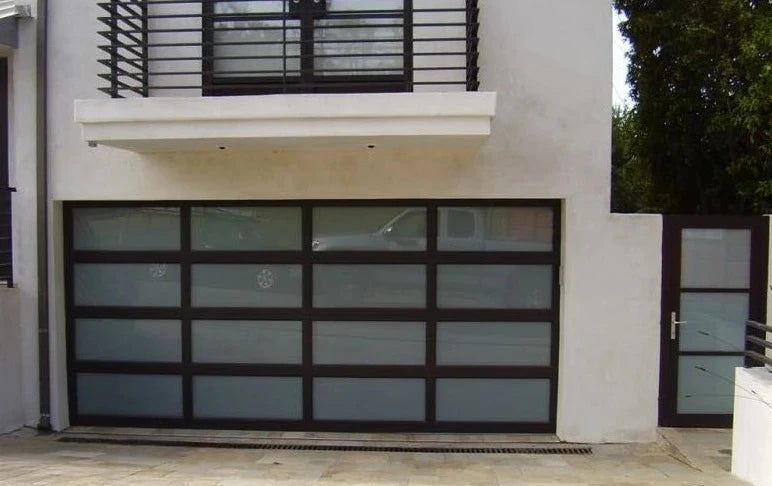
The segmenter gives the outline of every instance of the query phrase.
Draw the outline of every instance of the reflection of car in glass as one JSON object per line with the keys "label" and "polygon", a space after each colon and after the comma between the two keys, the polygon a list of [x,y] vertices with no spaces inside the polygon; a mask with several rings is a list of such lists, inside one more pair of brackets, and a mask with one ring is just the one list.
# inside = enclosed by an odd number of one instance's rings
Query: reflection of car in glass
{"label": "reflection of car in glass", "polygon": [[423,251],[426,247],[426,210],[417,208],[404,210],[373,233],[352,233],[333,235],[320,235],[314,238],[312,245],[313,251]]}
{"label": "reflection of car in glass", "polygon": [[[450,207],[439,208],[438,229],[438,250],[443,251],[551,251],[551,211],[542,210],[547,217],[542,221],[533,217],[539,209],[528,215],[534,221],[523,221],[524,217],[517,215],[511,217],[514,223],[507,219],[508,213],[495,214],[496,208],[486,209],[481,208]],[[354,233],[316,236],[312,244],[313,251],[424,251],[426,247],[426,210],[412,207],[400,213],[372,233]]]}
{"label": "reflection of car in glass", "polygon": [[[549,266],[520,266],[494,265],[481,267],[477,265],[441,266],[438,275],[439,297],[447,307],[532,308],[548,308],[551,304],[551,271]],[[492,223],[492,214],[486,208],[439,208],[438,231],[438,250],[443,251],[549,251],[551,246],[550,235],[545,239],[542,231],[529,241],[523,239],[521,234],[510,235]],[[424,251],[426,247],[426,213],[424,209],[411,208],[403,211],[373,232],[336,235],[317,235],[312,244],[313,251]],[[367,272],[341,271],[339,291],[344,291],[367,301],[378,302],[384,300],[384,295],[391,295],[395,298],[407,289],[423,288],[424,278],[420,273],[403,271],[398,267],[380,267]]]}

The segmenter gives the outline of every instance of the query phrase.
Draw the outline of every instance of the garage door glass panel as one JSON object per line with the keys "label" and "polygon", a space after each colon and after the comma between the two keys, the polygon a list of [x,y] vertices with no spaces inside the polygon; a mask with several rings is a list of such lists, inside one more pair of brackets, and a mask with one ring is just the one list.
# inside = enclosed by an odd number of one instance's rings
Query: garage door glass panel
{"label": "garage door glass panel", "polygon": [[552,208],[508,207],[441,207],[438,214],[439,220],[438,247],[439,251],[490,251],[547,252],[552,250],[553,240],[553,212]]}
{"label": "garage door glass panel", "polygon": [[427,219],[426,208],[386,207],[322,207],[313,209],[313,236],[312,247],[314,251],[424,251],[426,247],[426,223]]}
{"label": "garage door glass panel", "polygon": [[85,306],[155,307],[176,307],[180,305],[180,265],[162,263],[144,264],[95,264],[79,263],[74,265],[74,299],[76,305]]}
{"label": "garage door glass panel", "polygon": [[315,364],[410,365],[423,365],[425,361],[425,343],[426,333],[424,323],[416,322],[315,322],[313,328],[313,358]]}
{"label": "garage door glass panel", "polygon": [[193,250],[248,251],[299,251],[301,247],[301,208],[279,207],[198,207],[191,210],[191,244]]}
{"label": "garage door glass panel", "polygon": [[170,418],[178,418],[182,416],[182,380],[180,376],[168,375],[140,375],[118,374],[80,373],[77,376],[77,389],[78,411],[81,415],[95,415]]}
{"label": "garage door glass panel", "polygon": [[735,368],[744,366],[744,358],[740,356],[680,356],[678,366],[678,392],[677,409],[678,413],[715,414],[729,414],[733,412]]}
{"label": "garage door glass panel", "polygon": [[426,274],[424,265],[315,265],[313,269],[313,302],[315,307],[333,308],[424,308],[426,303]]}
{"label": "garage door glass panel", "polygon": [[194,416],[198,418],[282,420],[300,420],[302,416],[302,379],[294,377],[249,377],[227,376],[194,376],[193,381],[193,390]]}
{"label": "garage door glass panel", "polygon": [[156,207],[113,208],[95,208],[77,208],[73,210],[73,247],[78,250],[142,251],[143,250],[178,250],[180,246],[180,208]]}
{"label": "garage door glass panel", "polygon": [[425,417],[424,396],[424,379],[378,378],[315,378],[313,383],[314,401],[314,419],[319,420],[382,421],[423,421]]}
{"label": "garage door glass panel", "polygon": [[749,314],[749,296],[745,293],[682,293],[680,307],[682,324],[678,326],[680,351],[723,351],[734,352],[745,348],[745,324]]}
{"label": "garage door glass panel", "polygon": [[686,288],[748,288],[750,284],[750,264],[751,230],[705,229],[682,229],[681,287]]}
{"label": "garage door glass panel", "polygon": [[548,265],[439,265],[437,279],[438,293],[437,300],[439,308],[493,308],[546,309],[551,308],[552,294],[552,267]]}
{"label": "garage door glass panel", "polygon": [[505,322],[449,322],[437,324],[437,365],[528,366],[549,366],[550,360],[551,323]]}
{"label": "garage door glass panel", "polygon": [[208,321],[199,320],[192,323],[192,331],[193,361],[201,363],[253,363],[276,364],[299,364],[302,360],[302,334],[301,323],[296,321]]}
{"label": "garage door glass panel", "polygon": [[550,385],[548,379],[437,379],[437,420],[455,422],[528,422],[545,423],[549,421]]}
{"label": "garage door glass panel", "polygon": [[144,362],[179,362],[181,358],[181,322],[174,320],[105,319],[75,319],[76,355],[77,360]]}
{"label": "garage door glass panel", "polygon": [[301,307],[301,265],[223,264],[197,264],[192,266],[192,304],[196,307]]}

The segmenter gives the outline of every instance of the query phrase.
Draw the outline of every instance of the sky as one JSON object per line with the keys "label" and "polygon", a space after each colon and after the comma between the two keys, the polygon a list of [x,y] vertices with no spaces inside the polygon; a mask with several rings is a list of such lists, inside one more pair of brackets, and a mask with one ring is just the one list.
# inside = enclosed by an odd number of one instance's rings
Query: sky
{"label": "sky", "polygon": [[626,54],[629,49],[629,44],[622,36],[617,27],[618,23],[625,19],[614,10],[613,15],[613,80],[612,101],[615,106],[629,106],[633,103],[629,95],[629,88],[626,81],[627,71],[627,63]]}

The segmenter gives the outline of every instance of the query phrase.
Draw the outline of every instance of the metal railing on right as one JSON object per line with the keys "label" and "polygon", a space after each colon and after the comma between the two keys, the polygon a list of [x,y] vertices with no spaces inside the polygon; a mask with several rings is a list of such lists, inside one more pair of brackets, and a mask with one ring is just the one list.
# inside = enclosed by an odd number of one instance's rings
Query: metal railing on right
{"label": "metal railing on right", "polygon": [[762,365],[772,366],[772,340],[772,326],[751,320],[746,321],[748,331],[746,338],[748,345],[744,354],[752,360]]}

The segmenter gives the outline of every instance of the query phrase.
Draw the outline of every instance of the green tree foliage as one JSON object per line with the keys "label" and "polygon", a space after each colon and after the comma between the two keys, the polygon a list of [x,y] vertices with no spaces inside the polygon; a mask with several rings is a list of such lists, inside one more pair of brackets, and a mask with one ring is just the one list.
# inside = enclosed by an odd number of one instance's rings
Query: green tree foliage
{"label": "green tree foliage", "polygon": [[631,45],[629,79],[632,97],[637,102],[634,111],[615,115],[622,142],[615,168],[615,182],[620,182],[618,201],[625,210],[657,210],[670,213],[772,213],[772,2],[768,0],[615,0],[615,7],[629,18],[619,26]]}
{"label": "green tree foliage", "polygon": [[612,113],[612,182],[611,205],[613,212],[656,212],[658,208],[650,199],[650,194],[652,193],[651,182],[647,164],[636,154],[635,145],[638,140],[638,132],[636,112],[630,109],[614,107]]}

